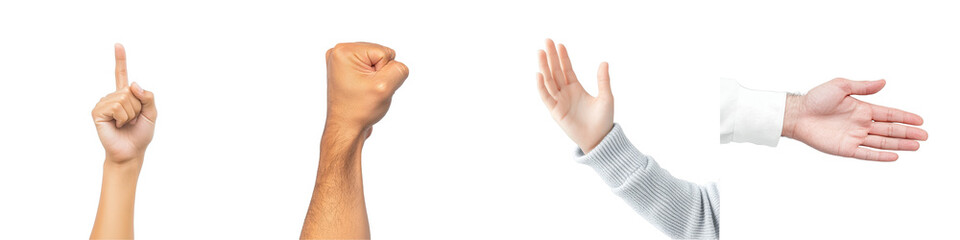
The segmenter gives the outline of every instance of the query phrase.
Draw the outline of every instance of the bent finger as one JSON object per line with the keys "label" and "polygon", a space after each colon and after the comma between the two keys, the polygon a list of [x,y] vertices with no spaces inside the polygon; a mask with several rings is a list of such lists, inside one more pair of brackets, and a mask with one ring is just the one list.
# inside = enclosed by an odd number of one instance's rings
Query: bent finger
{"label": "bent finger", "polygon": [[115,121],[115,125],[117,128],[121,128],[130,118],[123,106],[119,103],[112,103],[110,106],[110,113]]}

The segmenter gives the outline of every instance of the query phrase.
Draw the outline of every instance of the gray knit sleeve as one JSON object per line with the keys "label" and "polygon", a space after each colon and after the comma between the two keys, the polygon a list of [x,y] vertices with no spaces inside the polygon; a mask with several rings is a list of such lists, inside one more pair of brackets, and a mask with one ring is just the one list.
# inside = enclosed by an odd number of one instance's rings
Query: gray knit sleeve
{"label": "gray knit sleeve", "polygon": [[586,155],[577,149],[578,162],[591,166],[612,189],[614,193],[620,197],[650,223],[672,238],[681,239],[719,238],[719,199],[716,183],[704,186],[685,181],[674,177],[665,170],[659,167],[652,157],[647,156],[638,151],[625,136],[619,124],[614,124],[613,128],[604,138],[599,145]]}

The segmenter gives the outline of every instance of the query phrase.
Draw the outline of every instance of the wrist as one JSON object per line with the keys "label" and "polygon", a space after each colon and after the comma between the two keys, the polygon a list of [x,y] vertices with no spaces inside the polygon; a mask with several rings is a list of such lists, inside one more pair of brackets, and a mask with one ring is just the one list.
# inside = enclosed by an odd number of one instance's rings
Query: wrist
{"label": "wrist", "polygon": [[800,118],[802,110],[802,103],[803,95],[788,93],[786,97],[785,104],[785,108],[781,136],[795,139],[797,123]]}
{"label": "wrist", "polygon": [[323,132],[323,137],[331,136],[335,136],[339,138],[358,138],[364,136],[366,132],[371,128],[363,124],[359,124],[352,121],[348,121],[338,120],[334,118],[327,118],[325,124]]}
{"label": "wrist", "polygon": [[348,122],[332,121],[328,119],[325,125],[321,139],[321,155],[330,154],[345,154],[347,155],[358,154],[365,140],[370,127],[354,124]]}
{"label": "wrist", "polygon": [[137,157],[131,158],[119,159],[108,156],[104,162],[104,173],[129,173],[134,172],[138,174],[142,166],[143,158],[142,155]]}
{"label": "wrist", "polygon": [[577,144],[578,146],[584,154],[591,152],[594,148],[596,148],[602,140],[602,138],[599,139],[595,141],[587,141],[583,143],[579,143]]}
{"label": "wrist", "polygon": [[578,146],[584,154],[588,153],[598,146],[609,133],[613,129],[614,125],[611,123],[609,127],[603,128],[602,127],[603,131],[597,131],[602,134],[596,135],[594,139],[587,141],[578,141],[577,144]]}

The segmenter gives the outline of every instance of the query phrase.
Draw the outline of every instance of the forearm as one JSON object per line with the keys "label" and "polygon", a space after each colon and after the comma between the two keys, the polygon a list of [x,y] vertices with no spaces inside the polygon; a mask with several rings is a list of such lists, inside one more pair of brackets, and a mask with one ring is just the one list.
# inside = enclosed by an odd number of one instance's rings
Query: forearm
{"label": "forearm", "polygon": [[118,162],[107,159],[104,164],[102,187],[99,205],[96,218],[90,238],[93,239],[132,239],[134,235],[133,219],[134,215],[134,203],[137,183],[142,161],[142,156],[138,159],[136,159]]}
{"label": "forearm", "polygon": [[366,133],[365,129],[334,124],[326,124],[321,141],[321,153],[318,172],[314,190],[301,235],[301,239],[354,239],[369,238],[369,229],[363,193],[361,162],[361,152]]}

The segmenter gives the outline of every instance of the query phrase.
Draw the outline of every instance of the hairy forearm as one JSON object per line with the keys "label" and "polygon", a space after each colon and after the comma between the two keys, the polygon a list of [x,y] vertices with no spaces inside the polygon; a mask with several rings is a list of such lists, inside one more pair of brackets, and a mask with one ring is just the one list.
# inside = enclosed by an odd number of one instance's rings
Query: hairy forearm
{"label": "hairy forearm", "polygon": [[785,106],[783,125],[781,136],[795,139],[795,133],[797,122],[799,121],[802,104],[801,99],[802,95],[788,93],[786,97]]}
{"label": "hairy forearm", "polygon": [[364,199],[361,170],[361,151],[367,130],[333,123],[328,123],[325,127],[321,142],[321,149],[318,173],[313,194],[301,235],[301,239],[356,239],[369,238],[369,229]]}
{"label": "hairy forearm", "polygon": [[134,214],[134,202],[137,183],[143,157],[119,162],[107,159],[104,164],[102,187],[99,205],[96,218],[90,238],[93,239],[132,239],[134,236],[133,220]]}

